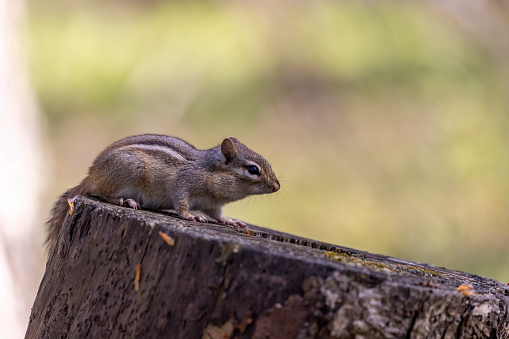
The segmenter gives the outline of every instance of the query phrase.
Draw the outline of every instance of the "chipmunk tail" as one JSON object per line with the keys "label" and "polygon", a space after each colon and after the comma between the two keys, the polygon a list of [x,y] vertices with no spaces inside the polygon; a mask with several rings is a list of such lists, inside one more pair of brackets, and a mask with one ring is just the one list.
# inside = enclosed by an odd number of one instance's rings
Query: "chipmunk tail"
{"label": "chipmunk tail", "polygon": [[83,195],[88,193],[84,191],[84,187],[86,187],[85,180],[79,184],[79,185],[68,190],[60,196],[54,204],[51,210],[49,218],[45,224],[46,226],[46,238],[44,243],[47,256],[49,257],[53,251],[55,247],[59,234],[68,211],[70,207],[67,199],[71,199],[78,195]]}

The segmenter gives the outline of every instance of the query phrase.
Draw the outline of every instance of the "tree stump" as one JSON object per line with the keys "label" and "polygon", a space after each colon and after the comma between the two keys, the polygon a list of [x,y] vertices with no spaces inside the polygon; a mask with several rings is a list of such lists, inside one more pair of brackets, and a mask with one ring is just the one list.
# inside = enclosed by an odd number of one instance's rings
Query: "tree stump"
{"label": "tree stump", "polygon": [[30,317],[26,338],[380,338],[509,338],[509,286],[494,280],[456,271],[391,258],[315,241],[251,225],[244,230],[211,223],[202,224],[174,218],[171,213],[133,210],[78,196],[75,200],[73,214],[66,217],[55,250],[51,253]]}

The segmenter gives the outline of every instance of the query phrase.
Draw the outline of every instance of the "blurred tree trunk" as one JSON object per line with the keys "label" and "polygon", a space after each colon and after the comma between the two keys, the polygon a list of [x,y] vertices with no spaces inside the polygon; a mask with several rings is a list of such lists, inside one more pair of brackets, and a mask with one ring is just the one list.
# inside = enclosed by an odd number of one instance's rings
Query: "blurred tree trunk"
{"label": "blurred tree trunk", "polygon": [[22,48],[23,28],[26,20],[25,3],[21,0],[0,0],[0,181],[0,299],[2,303],[0,310],[0,327],[4,338],[21,338],[27,325],[31,304],[35,296],[42,271],[40,247],[36,242],[38,231],[34,232],[34,226],[41,228],[37,220],[39,216],[38,203],[41,184],[41,161],[42,157],[39,115],[26,73],[26,62]]}

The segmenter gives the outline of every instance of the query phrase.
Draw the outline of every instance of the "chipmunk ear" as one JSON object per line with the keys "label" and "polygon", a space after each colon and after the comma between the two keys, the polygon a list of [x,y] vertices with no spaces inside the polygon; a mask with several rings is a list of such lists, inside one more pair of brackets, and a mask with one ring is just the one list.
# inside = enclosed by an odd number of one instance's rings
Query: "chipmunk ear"
{"label": "chipmunk ear", "polygon": [[232,138],[228,138],[224,139],[221,145],[221,151],[223,155],[225,160],[225,164],[227,164],[236,158],[237,154],[237,149],[234,144],[232,140]]}

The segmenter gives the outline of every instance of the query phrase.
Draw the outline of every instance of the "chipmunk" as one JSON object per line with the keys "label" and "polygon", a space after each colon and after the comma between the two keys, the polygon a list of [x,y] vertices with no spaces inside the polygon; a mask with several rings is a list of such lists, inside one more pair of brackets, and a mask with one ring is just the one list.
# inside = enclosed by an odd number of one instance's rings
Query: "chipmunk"
{"label": "chipmunk", "polygon": [[53,206],[47,225],[46,247],[49,254],[53,251],[68,208],[68,199],[78,195],[89,195],[96,196],[108,202],[136,209],[174,209],[182,219],[207,223],[207,218],[201,214],[192,215],[189,210],[199,210],[222,224],[241,227],[247,226],[241,221],[232,219],[222,213],[223,205],[253,195],[273,193],[280,189],[280,184],[267,160],[247,147],[234,137],[225,138],[219,146],[206,150],[199,150],[182,139],[165,135],[146,134],[124,138],[110,145],[98,155],[89,169],[87,177],[78,185],[62,194]]}

